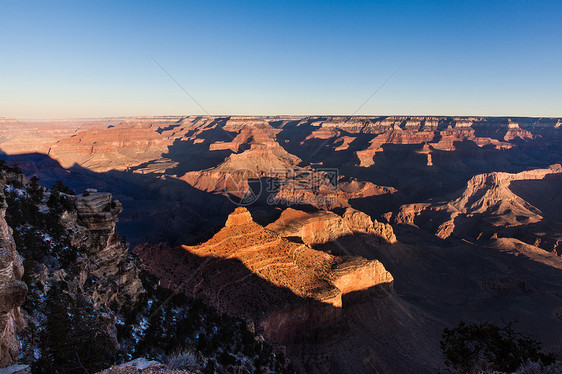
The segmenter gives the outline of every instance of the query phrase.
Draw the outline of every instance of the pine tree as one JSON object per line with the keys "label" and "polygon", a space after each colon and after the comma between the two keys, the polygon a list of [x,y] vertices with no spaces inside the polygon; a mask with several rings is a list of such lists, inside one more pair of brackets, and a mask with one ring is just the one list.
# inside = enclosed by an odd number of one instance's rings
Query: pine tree
{"label": "pine tree", "polygon": [[33,176],[30,180],[30,184],[28,188],[28,192],[33,202],[38,203],[40,202],[43,197],[43,187],[39,185],[39,179],[37,176]]}
{"label": "pine tree", "polygon": [[111,365],[114,361],[114,355],[117,349],[107,330],[106,325],[97,310],[86,300],[78,296],[74,298],[64,291],[61,284],[52,286],[47,295],[46,307],[47,319],[44,330],[40,336],[41,358],[33,364],[33,373],[90,373],[99,371]]}

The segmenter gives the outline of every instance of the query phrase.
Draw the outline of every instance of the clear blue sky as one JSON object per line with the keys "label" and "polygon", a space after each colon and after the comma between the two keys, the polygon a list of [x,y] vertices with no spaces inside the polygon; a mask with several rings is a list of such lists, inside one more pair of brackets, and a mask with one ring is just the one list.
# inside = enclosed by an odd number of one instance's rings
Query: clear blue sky
{"label": "clear blue sky", "polygon": [[306,1],[62,1],[0,0],[0,117],[42,118],[179,114],[200,114],[204,113],[148,55],[152,56],[212,114],[351,114],[411,55],[410,60],[357,114],[405,114],[562,116],[562,1]]}

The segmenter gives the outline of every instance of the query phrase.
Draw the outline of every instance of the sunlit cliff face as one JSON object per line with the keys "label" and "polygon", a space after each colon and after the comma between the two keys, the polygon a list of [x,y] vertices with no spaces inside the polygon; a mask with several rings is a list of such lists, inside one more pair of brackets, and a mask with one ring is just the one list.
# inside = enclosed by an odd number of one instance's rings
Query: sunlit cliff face
{"label": "sunlit cliff face", "polygon": [[392,283],[393,278],[380,262],[356,258],[344,259],[315,250],[304,244],[299,244],[288,240],[254,222],[249,211],[245,208],[239,207],[229,216],[224,228],[204,244],[196,246],[181,246],[187,251],[198,256],[238,260],[254,274],[278,287],[287,288],[299,297],[312,299],[338,307],[342,307],[342,295],[370,288],[382,283]]}

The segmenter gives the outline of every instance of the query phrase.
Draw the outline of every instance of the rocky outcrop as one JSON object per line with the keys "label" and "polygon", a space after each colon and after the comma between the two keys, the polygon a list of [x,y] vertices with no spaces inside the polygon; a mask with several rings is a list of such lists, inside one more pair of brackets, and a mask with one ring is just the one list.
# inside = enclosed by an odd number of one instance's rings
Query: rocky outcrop
{"label": "rocky outcrop", "polygon": [[340,216],[330,211],[321,211],[314,213],[309,213],[291,208],[287,208],[282,212],[280,217],[274,222],[268,225],[267,229],[274,231],[283,237],[294,238],[300,238],[305,244],[310,245],[319,244],[333,241],[340,237],[353,234],[352,230]]}
{"label": "rocky outcrop", "polygon": [[340,136],[338,141],[340,144],[335,148],[333,149],[336,151],[340,151],[347,150],[352,142],[356,139],[356,137],[344,136]]}
{"label": "rocky outcrop", "polygon": [[238,133],[231,142],[219,141],[209,144],[209,150],[212,151],[229,149],[235,153],[238,153],[242,147],[248,147],[252,144],[258,144],[268,148],[272,148],[279,147],[275,141],[275,134],[279,131],[272,128],[264,121],[258,122],[257,124],[251,120],[237,120],[229,119],[224,128],[230,131],[238,131]]}
{"label": "rocky outcrop", "polygon": [[278,185],[276,189],[268,194],[267,199],[268,203],[277,204],[282,206],[301,205],[309,205],[321,209],[331,209],[350,206],[349,200],[396,193],[394,187],[380,186],[371,182],[361,181],[354,179],[346,181],[340,180],[333,184],[329,181],[329,174],[321,170],[312,172],[313,171],[295,169],[291,174],[294,176],[287,178],[274,175],[268,178],[268,182],[277,181],[282,181]]}
{"label": "rocky outcrop", "polygon": [[498,172],[477,175],[468,181],[466,188],[460,197],[450,204],[463,213],[482,213],[488,211],[493,206],[497,209],[501,209],[501,206],[495,206],[499,203],[509,202],[513,205],[516,205],[514,209],[527,213],[527,215],[538,214],[538,210],[514,194],[509,188],[511,182],[521,180],[530,180],[543,179],[546,175],[562,173],[562,165],[557,164],[545,169],[536,169],[522,172],[515,174],[510,173]]}
{"label": "rocky outcrop", "polygon": [[259,129],[249,130],[244,130],[230,143],[224,143],[225,147],[238,151],[242,144],[246,145],[247,149],[240,153],[233,154],[229,156],[217,167],[206,170],[189,172],[180,178],[198,189],[206,191],[220,191],[224,189],[223,181],[229,178],[232,174],[244,171],[251,173],[254,178],[261,177],[274,174],[277,171],[290,170],[296,167],[301,161],[299,158],[289,153],[275,142],[275,140],[270,138]]}
{"label": "rocky outcrop", "polygon": [[260,129],[250,127],[241,130],[237,137],[230,142],[211,143],[210,150],[229,149],[238,152],[243,145],[245,149],[241,152],[230,155],[218,166],[204,170],[190,171],[179,178],[196,188],[208,192],[229,194],[239,197],[250,192],[250,180],[256,180],[260,178],[273,175],[281,171],[292,170],[301,160],[297,157],[289,153],[278,144],[270,136]]}
{"label": "rocky outcrop", "polygon": [[21,281],[23,270],[21,259],[17,251],[12,235],[12,230],[6,223],[5,216],[7,207],[3,193],[4,181],[0,181],[0,186],[0,368],[11,364],[17,360],[20,344],[18,340],[16,330],[24,326],[24,321],[20,312],[20,307],[24,302],[27,291],[27,287],[25,283]]}
{"label": "rocky outcrop", "polygon": [[389,224],[374,221],[366,214],[352,208],[347,208],[341,216],[329,211],[321,211],[314,213],[310,213],[290,208],[284,210],[278,220],[268,225],[267,228],[285,237],[298,237],[305,243],[309,245],[320,244],[330,242],[347,235],[352,235],[355,233],[363,233],[375,235],[384,243],[393,243],[397,241],[392,228]]}
{"label": "rocky outcrop", "polygon": [[[95,306],[115,304],[120,305],[127,303],[135,303],[143,292],[143,287],[138,276],[139,270],[130,256],[128,244],[119,237],[116,228],[118,216],[122,211],[122,206],[118,200],[112,200],[111,193],[102,193],[95,190],[87,190],[85,194],[76,196],[75,199],[77,220],[73,225],[71,219],[65,223],[73,233],[71,243],[79,248],[85,248],[89,255],[87,259],[83,261],[83,266],[78,280],[82,283],[90,276],[103,281],[94,285],[94,289],[90,291]],[[83,284],[77,285],[82,288]]]}
{"label": "rocky outcrop", "polygon": [[134,248],[149,270],[157,276],[164,286],[181,290],[192,296],[200,297],[223,311],[253,320],[260,325],[271,339],[282,342],[303,338],[303,331],[331,328],[341,317],[341,309],[346,307],[346,295],[379,287],[392,288],[393,277],[379,261],[353,257],[339,257],[315,250],[305,244],[296,243],[285,238],[277,233],[254,222],[250,213],[246,208],[239,207],[229,216],[224,228],[203,244],[172,249],[164,245],[156,246],[144,244]]}
{"label": "rocky outcrop", "polygon": [[444,239],[456,234],[483,237],[482,233],[491,232],[505,231],[518,227],[530,226],[538,224],[543,220],[543,212],[512,191],[512,183],[519,181],[530,181],[556,177],[562,173],[562,167],[559,163],[544,169],[537,169],[515,173],[496,172],[476,175],[467,182],[465,189],[448,201],[419,203],[404,205],[394,214],[393,219],[395,223],[416,224],[433,232],[439,237]]}
{"label": "rocky outcrop", "polygon": [[251,186],[251,180],[259,182],[260,177],[268,181],[258,189],[269,203],[285,205],[306,204],[321,208],[332,208],[349,206],[348,200],[395,192],[397,191],[391,187],[378,186],[370,182],[360,181],[353,179],[346,181],[339,181],[337,175],[331,181],[329,173],[323,170],[314,170],[309,167],[299,167],[301,159],[288,152],[276,142],[273,131],[267,132],[262,129],[254,128],[250,126],[242,129],[233,141],[210,144],[210,150],[229,149],[238,153],[242,146],[246,148],[243,152],[230,155],[219,165],[209,169],[197,171],[190,171],[179,178],[196,188],[208,192],[227,194],[240,198],[253,193]]}
{"label": "rocky outcrop", "polygon": [[344,291],[335,286],[341,279],[352,274],[362,281],[354,285],[359,289],[366,289],[381,283],[392,283],[392,276],[382,267],[372,265],[362,270],[362,265],[369,262],[356,259],[352,262],[340,260],[335,257],[289,241],[254,222],[249,211],[245,208],[237,208],[229,217],[223,230],[219,231],[211,240],[199,246],[182,246],[185,250],[198,256],[239,260],[254,274],[281,288],[287,288],[300,297],[305,298],[311,298],[338,307],[342,307],[342,295]]}
{"label": "rocky outcrop", "polygon": [[374,157],[377,152],[383,152],[382,146],[386,144],[419,144],[433,140],[435,134],[432,132],[421,131],[403,130],[399,126],[394,126],[392,130],[381,134],[372,139],[368,148],[356,152],[357,157],[359,160],[359,166],[369,167],[375,164]]}
{"label": "rocky outcrop", "polygon": [[390,224],[371,220],[371,217],[360,211],[351,208],[347,208],[343,215],[343,218],[352,231],[357,232],[364,232],[370,234],[374,234],[388,243],[395,243],[397,239]]}
{"label": "rocky outcrop", "polygon": [[[68,327],[80,318],[91,323],[83,331],[91,330],[92,336],[100,337],[110,349],[116,350],[118,346],[116,320],[123,317],[136,305],[144,291],[139,275],[139,269],[128,250],[128,244],[121,239],[116,230],[117,216],[122,210],[121,203],[112,200],[112,195],[91,190],[79,196],[70,195],[43,187],[22,177],[20,173],[2,171],[0,175],[5,179],[0,188],[2,205],[0,211],[0,365],[7,365],[18,359],[28,364],[47,354],[48,347],[44,333],[36,333],[48,328],[47,324],[57,312],[70,318],[62,322]],[[16,251],[14,243],[18,244],[20,252],[25,259],[27,285],[20,281],[23,273],[22,260]],[[27,292],[27,301],[19,311]],[[52,307],[59,302],[60,310]],[[8,226],[7,221],[13,226],[14,232]],[[22,352],[18,357],[18,350],[21,346]],[[20,341],[16,338],[17,328]]]}

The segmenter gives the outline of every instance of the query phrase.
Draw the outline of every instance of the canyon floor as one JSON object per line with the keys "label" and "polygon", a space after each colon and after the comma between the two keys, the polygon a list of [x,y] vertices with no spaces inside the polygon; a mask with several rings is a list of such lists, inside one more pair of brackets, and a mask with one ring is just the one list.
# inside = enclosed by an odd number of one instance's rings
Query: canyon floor
{"label": "canyon floor", "polygon": [[553,118],[447,117],[259,117],[174,116],[39,122],[0,119],[0,158],[17,165],[28,177],[36,176],[48,186],[60,180],[80,194],[87,188],[110,192],[124,206],[117,227],[147,270],[166,288],[200,299],[222,312],[254,322],[258,332],[287,355],[300,371],[315,373],[434,373],[445,367],[439,345],[443,328],[455,326],[461,321],[515,321],[522,332],[531,334],[561,361],[562,355],[562,180],[562,119]]}

